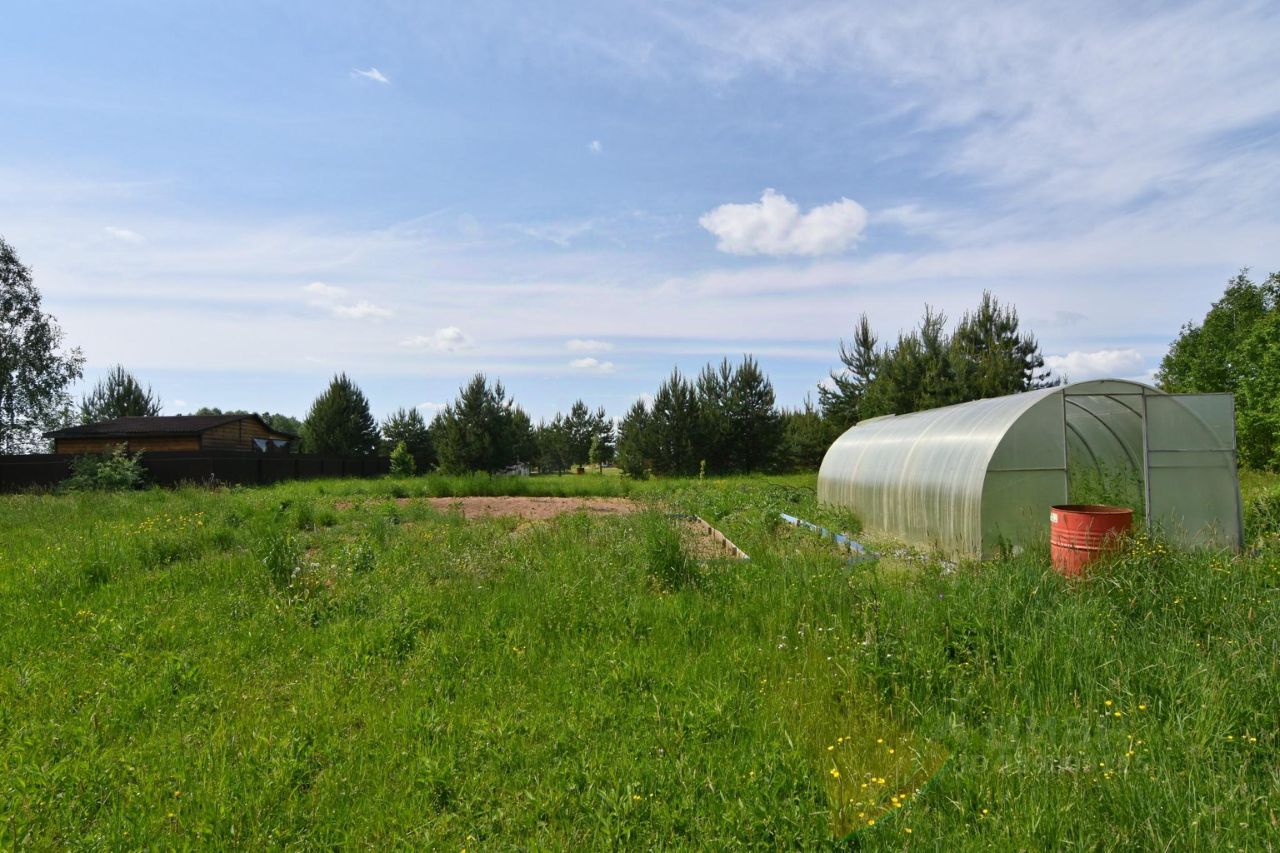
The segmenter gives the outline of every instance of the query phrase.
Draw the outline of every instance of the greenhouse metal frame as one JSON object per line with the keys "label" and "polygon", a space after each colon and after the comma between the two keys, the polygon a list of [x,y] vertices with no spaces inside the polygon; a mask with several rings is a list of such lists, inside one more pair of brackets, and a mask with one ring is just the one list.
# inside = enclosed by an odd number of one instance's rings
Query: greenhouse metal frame
{"label": "greenhouse metal frame", "polygon": [[1075,383],[903,415],[878,417],[859,422],[836,440],[825,455],[818,477],[818,501],[853,511],[870,531],[954,555],[991,556],[1047,537],[1049,507],[1066,503],[1125,502],[1138,508],[1148,527],[1186,546],[1239,550],[1243,536],[1235,441],[1233,397],[1229,394],[1169,394],[1141,383],[1111,379]]}

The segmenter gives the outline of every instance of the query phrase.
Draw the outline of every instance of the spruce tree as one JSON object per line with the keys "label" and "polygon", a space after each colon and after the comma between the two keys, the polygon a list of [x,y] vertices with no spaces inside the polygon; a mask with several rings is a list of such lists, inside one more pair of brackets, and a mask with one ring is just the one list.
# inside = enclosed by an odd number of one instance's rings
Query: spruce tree
{"label": "spruce tree", "polygon": [[355,383],[344,373],[334,377],[329,386],[312,404],[301,429],[304,452],[328,455],[355,456],[372,455],[377,451],[379,442],[377,423],[371,413],[367,399]]}

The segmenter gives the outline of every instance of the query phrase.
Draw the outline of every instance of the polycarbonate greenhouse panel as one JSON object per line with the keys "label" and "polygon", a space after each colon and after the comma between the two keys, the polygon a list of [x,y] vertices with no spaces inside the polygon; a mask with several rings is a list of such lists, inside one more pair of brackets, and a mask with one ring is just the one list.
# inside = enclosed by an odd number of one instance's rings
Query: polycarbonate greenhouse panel
{"label": "polycarbonate greenhouse panel", "polygon": [[[1148,449],[1147,496],[1149,519],[1154,528],[1182,544],[1238,549],[1242,546],[1241,502],[1236,465],[1233,397],[1228,394],[1199,394],[1195,395],[1150,395],[1145,399]],[[1192,494],[1198,498],[1193,502],[1185,498]]]}

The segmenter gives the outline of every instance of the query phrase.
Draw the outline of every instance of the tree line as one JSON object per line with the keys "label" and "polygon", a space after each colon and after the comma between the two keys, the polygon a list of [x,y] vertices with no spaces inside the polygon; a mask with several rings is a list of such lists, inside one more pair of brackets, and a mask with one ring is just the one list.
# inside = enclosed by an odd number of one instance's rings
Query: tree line
{"label": "tree line", "polygon": [[[918,325],[883,343],[865,313],[855,323],[851,340],[838,343],[839,366],[818,389],[818,405],[809,398],[797,410],[778,407],[772,383],[752,355],[707,365],[693,378],[674,369],[651,397],[636,401],[616,423],[603,409],[578,399],[567,412],[536,424],[498,382],[478,373],[459,389],[458,396],[430,421],[414,408],[400,408],[378,423],[363,392],[345,373],[336,375],[302,420],[271,411],[258,413],[272,428],[301,436],[296,450],[337,455],[398,454],[402,467],[437,468],[445,473],[495,472],[521,465],[549,472],[614,464],[633,477],[816,468],[836,435],[859,421],[1053,386],[1064,380],[1049,373],[1035,335],[1022,329],[1017,311],[985,291],[978,304],[948,330],[946,315],[927,306]],[[63,335],[54,318],[42,310],[40,294],[12,246],[0,237],[0,453],[28,453],[43,447],[42,432],[75,423],[160,414],[160,397],[117,364],[76,404],[68,389],[83,376],[84,357],[78,348],[63,349]],[[1235,395],[1240,459],[1250,467],[1280,469],[1280,272],[1256,284],[1244,270],[1232,280],[1201,323],[1187,322],[1173,341],[1156,377],[1159,387],[1169,392],[1230,392]],[[202,408],[194,414],[224,414],[217,408]]]}

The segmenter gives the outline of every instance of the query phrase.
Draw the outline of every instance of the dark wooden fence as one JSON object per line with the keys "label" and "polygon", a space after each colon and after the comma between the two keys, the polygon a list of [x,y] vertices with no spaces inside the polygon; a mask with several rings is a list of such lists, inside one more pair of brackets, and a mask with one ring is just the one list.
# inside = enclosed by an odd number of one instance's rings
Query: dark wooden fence
{"label": "dark wooden fence", "polygon": [[[239,451],[172,451],[142,453],[141,465],[147,470],[150,482],[162,485],[175,485],[181,483],[267,484],[292,479],[383,476],[389,473],[389,459],[385,457],[347,457],[278,453],[254,453]],[[55,485],[70,476],[72,455],[37,454],[16,456],[0,456],[0,492]]]}

